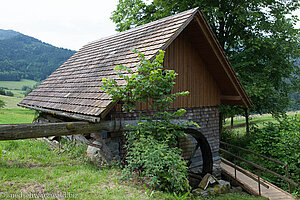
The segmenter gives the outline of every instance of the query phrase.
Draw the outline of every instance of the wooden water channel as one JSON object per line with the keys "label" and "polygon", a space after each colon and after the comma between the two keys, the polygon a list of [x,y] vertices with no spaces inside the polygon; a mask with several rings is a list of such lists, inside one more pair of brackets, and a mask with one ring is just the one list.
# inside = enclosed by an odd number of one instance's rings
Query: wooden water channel
{"label": "wooden water channel", "polygon": [[[254,152],[247,149],[226,143],[221,141],[220,144],[226,147],[226,148],[231,147],[257,156],[258,160],[258,164],[254,163],[232,153],[227,150],[220,148],[220,152],[233,158],[234,158],[235,162],[233,163],[221,157],[221,165],[222,171],[224,175],[235,180],[246,190],[254,195],[266,197],[272,200],[289,199],[295,199],[295,197],[291,195],[291,184],[297,187],[300,185],[289,178],[289,172],[288,165],[281,162]],[[274,185],[269,182],[262,179],[261,173],[262,171],[268,173],[281,179],[288,183],[289,193]],[[261,160],[264,159],[278,164],[285,167],[286,171],[286,177],[278,174],[266,168],[261,166]],[[244,169],[237,165],[237,160],[241,161],[248,164],[257,169],[257,175],[254,174]]]}

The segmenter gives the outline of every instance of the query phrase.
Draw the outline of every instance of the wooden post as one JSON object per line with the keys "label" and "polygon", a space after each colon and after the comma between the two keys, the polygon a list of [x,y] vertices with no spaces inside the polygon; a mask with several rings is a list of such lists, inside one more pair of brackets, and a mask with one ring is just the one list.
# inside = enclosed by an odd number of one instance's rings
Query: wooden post
{"label": "wooden post", "polygon": [[249,120],[248,109],[247,108],[243,109],[245,110],[245,114],[246,124],[246,135],[250,134],[249,133]]}
{"label": "wooden post", "polygon": [[[261,184],[260,180],[261,174],[261,170],[260,169],[256,169],[258,170],[258,182],[259,196],[261,196]],[[260,156],[258,156],[258,164],[260,167]]]}
{"label": "wooden post", "polygon": [[[287,177],[289,180],[289,172],[288,165],[286,165],[286,171]],[[289,193],[293,192],[291,190],[291,186],[289,182],[288,183]]]}

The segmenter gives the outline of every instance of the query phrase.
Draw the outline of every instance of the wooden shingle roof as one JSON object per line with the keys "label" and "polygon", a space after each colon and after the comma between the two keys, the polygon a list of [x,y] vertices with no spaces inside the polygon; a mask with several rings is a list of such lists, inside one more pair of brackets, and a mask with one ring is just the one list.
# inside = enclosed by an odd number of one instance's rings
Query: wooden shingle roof
{"label": "wooden shingle roof", "polygon": [[117,77],[113,69],[117,66],[121,64],[134,67],[137,63],[137,55],[130,50],[135,49],[145,54],[145,58],[149,59],[156,55],[159,49],[163,47],[181,27],[188,23],[189,19],[192,19],[196,9],[192,9],[185,12],[131,29],[90,43],[84,46],[45,80],[23,100],[18,104],[27,107],[39,107],[43,108],[96,116],[100,115],[112,102],[111,98],[101,90],[101,82],[103,77],[115,78]]}
{"label": "wooden shingle roof", "polygon": [[25,98],[21,101],[18,105],[39,110],[60,113],[67,113],[82,116],[104,116],[114,104],[108,94],[101,90],[102,78],[107,78],[114,79],[122,83],[114,71],[114,67],[121,64],[131,67],[137,66],[137,55],[130,50],[135,49],[146,55],[146,59],[154,58],[160,49],[165,50],[168,46],[193,19],[197,13],[202,15],[198,8],[196,8],[178,14],[125,31],[90,43],[84,46],[53,73]]}

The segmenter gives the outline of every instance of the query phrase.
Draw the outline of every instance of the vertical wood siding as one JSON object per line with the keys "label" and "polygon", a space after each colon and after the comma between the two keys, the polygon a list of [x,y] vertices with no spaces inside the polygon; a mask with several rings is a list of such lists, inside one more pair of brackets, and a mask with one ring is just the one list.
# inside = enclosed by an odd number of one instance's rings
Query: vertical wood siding
{"label": "vertical wood siding", "polygon": [[[185,34],[180,34],[172,43],[167,49],[165,55],[164,65],[166,69],[173,69],[178,75],[176,81],[175,88],[175,92],[182,91],[188,91],[191,93],[189,95],[184,97],[180,97],[176,100],[174,102],[171,108],[188,108],[208,106],[216,106],[220,105],[220,91],[212,75],[208,72],[206,64],[203,62],[198,53],[193,47],[191,42]],[[137,105],[137,110],[143,110],[148,109],[146,105]]]}

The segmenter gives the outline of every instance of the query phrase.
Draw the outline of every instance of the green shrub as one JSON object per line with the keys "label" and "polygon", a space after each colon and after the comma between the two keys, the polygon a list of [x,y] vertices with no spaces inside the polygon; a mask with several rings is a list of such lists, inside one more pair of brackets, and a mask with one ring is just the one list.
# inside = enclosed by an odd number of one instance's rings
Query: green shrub
{"label": "green shrub", "polygon": [[31,89],[29,86],[25,85],[22,86],[22,91],[26,91],[27,89]]}
{"label": "green shrub", "polygon": [[[299,182],[300,178],[300,117],[296,115],[292,117],[282,117],[277,119],[277,122],[273,123],[269,122],[263,128],[252,127],[249,135],[238,134],[232,131],[226,130],[222,132],[221,140],[225,142],[251,150],[263,155],[277,160],[283,163],[288,164],[289,168],[289,177],[296,182]],[[286,168],[273,162],[262,159],[261,161],[261,165],[281,175],[286,177]],[[286,190],[288,190],[288,183],[277,177],[263,172],[262,175],[265,179]],[[233,148],[229,148],[229,151],[246,159],[253,162],[258,163],[258,159],[257,156]],[[256,169],[243,162],[237,161],[242,167],[255,173],[257,173]],[[299,193],[299,188],[292,188],[294,191]],[[233,161],[233,158],[223,155],[224,157]]]}
{"label": "green shrub", "polygon": [[6,91],[5,94],[7,96],[14,96],[14,93],[10,91]]}
{"label": "green shrub", "polygon": [[160,54],[152,61],[146,60],[143,54],[133,51],[138,53],[139,65],[137,65],[137,71],[133,71],[131,68],[120,65],[114,69],[124,72],[117,72],[120,78],[125,80],[126,84],[120,86],[115,80],[102,79],[103,84],[102,89],[112,96],[113,100],[123,102],[123,110],[130,111],[136,110],[136,102],[143,103],[147,103],[157,113],[151,118],[147,118],[143,115],[136,126],[131,126],[131,130],[126,135],[128,153],[126,157],[127,164],[123,171],[123,175],[128,178],[137,175],[146,181],[151,187],[178,193],[187,191],[190,189],[188,184],[186,163],[181,156],[181,152],[177,146],[177,140],[178,136],[183,136],[184,132],[180,131],[188,125],[192,125],[194,123],[176,124],[171,123],[171,119],[179,117],[186,112],[183,108],[173,113],[166,112],[173,101],[179,96],[183,96],[188,94],[188,92],[171,93],[175,83],[175,79],[177,75],[173,70],[164,70],[162,65],[164,56],[164,52],[160,50]]}
{"label": "green shrub", "polygon": [[[289,165],[289,173],[291,178],[296,181],[300,181],[300,119],[297,115],[293,117],[285,117],[278,119],[278,123],[269,123],[264,127],[259,129],[255,129],[253,133],[253,139],[248,148],[253,150],[268,157],[278,160],[281,162]],[[272,170],[281,175],[286,176],[286,172],[285,167],[269,161],[264,161],[263,163],[267,168]],[[268,174],[264,174],[267,179],[272,182],[276,184],[282,188],[287,189],[287,183],[276,177]]]}
{"label": "green shrub", "polygon": [[186,163],[180,155],[181,151],[179,148],[171,148],[165,143],[154,138],[148,137],[141,137],[133,143],[129,142],[128,148],[130,149],[127,156],[127,161],[128,163],[125,167],[122,174],[126,177],[131,177],[133,173],[131,172],[137,172],[140,177],[145,179],[147,184],[154,188],[166,191],[187,191],[189,188],[187,178],[187,170]]}
{"label": "green shrub", "polygon": [[5,95],[5,91],[4,88],[0,88],[0,95]]}

